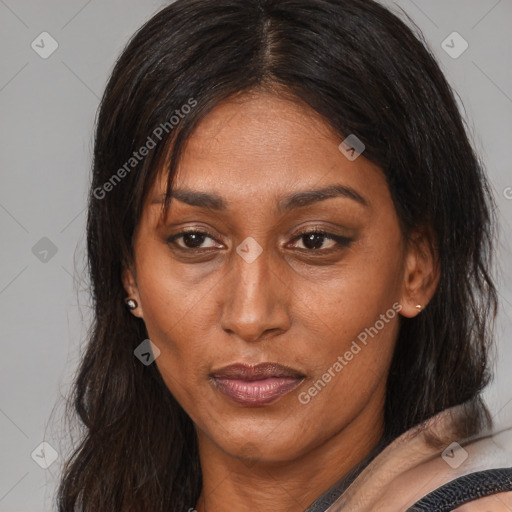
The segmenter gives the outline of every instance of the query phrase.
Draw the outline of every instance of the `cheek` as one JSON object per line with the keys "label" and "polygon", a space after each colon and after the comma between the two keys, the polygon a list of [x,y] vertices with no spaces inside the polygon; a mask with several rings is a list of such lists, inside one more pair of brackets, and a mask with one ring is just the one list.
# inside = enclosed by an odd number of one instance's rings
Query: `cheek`
{"label": "cheek", "polygon": [[[375,237],[371,238],[372,243],[363,243],[348,257],[335,275],[326,275],[324,279],[317,280],[314,288],[307,286],[297,292],[303,299],[303,309],[297,315],[310,342],[300,350],[307,359],[312,375],[303,389],[299,401],[320,416],[343,414],[362,405],[385,379],[390,364],[399,327],[401,276],[400,239],[397,232],[391,241],[388,230],[388,244],[384,244]],[[330,404],[328,409],[324,408],[326,403]]]}
{"label": "cheek", "polygon": [[[320,353],[336,352],[343,353],[348,342],[357,338],[359,334],[378,323],[377,327],[383,336],[391,338],[389,324],[397,323],[398,318],[396,312],[400,295],[402,270],[399,243],[393,247],[390,243],[387,249],[364,246],[357,248],[335,269],[315,276],[314,280],[304,280],[296,279],[293,284],[294,294],[299,300],[294,315],[299,323],[304,323],[305,330],[311,334],[311,341]],[[383,324],[379,319],[388,312]]]}
{"label": "cheek", "polygon": [[166,258],[156,258],[146,258],[138,273],[138,287],[141,300],[145,325],[150,339],[160,349],[160,355],[156,360],[156,364],[168,388],[178,401],[184,405],[196,399],[194,391],[200,383],[200,376],[207,375],[205,352],[205,345],[208,341],[207,327],[212,321],[209,315],[210,308],[206,306],[213,291],[207,283],[194,283],[172,270]]}
{"label": "cheek", "polygon": [[384,383],[392,357],[399,326],[398,303],[381,308],[368,304],[364,308],[354,301],[346,303],[345,309],[338,304],[337,317],[330,320],[331,328],[324,322],[317,322],[315,326],[309,324],[306,328],[311,337],[311,342],[307,347],[303,347],[302,355],[308,362],[309,375],[307,381],[300,391],[298,402],[311,408],[315,416],[334,417],[356,411],[364,405],[378,386]]}
{"label": "cheek", "polygon": [[215,284],[220,278],[207,270],[206,266],[177,264],[170,256],[170,252],[164,244],[148,243],[140,252],[138,271],[138,288],[143,308],[144,320],[148,330],[152,332],[156,339],[169,340],[171,347],[179,352],[179,344],[173,343],[172,340],[181,340],[185,336],[193,347],[195,339],[200,338],[205,325],[205,317],[208,313],[208,308],[204,306],[215,291]]}

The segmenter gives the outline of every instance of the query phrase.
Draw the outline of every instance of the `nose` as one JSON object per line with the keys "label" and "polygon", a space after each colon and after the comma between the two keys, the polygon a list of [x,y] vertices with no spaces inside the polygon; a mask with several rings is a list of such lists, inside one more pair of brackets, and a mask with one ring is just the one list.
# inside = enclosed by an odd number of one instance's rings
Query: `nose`
{"label": "nose", "polygon": [[253,261],[246,260],[237,253],[233,253],[233,262],[224,284],[221,318],[221,326],[227,332],[237,336],[247,342],[262,341],[272,335],[277,335],[288,330],[291,323],[288,310],[288,302],[291,292],[285,282],[271,251],[265,250]]}

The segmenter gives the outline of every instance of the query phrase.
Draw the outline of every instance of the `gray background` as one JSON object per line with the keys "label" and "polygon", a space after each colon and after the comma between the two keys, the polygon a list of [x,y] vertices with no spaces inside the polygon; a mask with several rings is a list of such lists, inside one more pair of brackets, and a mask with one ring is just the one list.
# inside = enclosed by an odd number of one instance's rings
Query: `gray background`
{"label": "gray background", "polygon": [[[0,82],[0,226],[1,230],[0,303],[1,330],[0,389],[0,512],[53,510],[51,502],[67,446],[62,415],[62,400],[72,379],[88,325],[90,310],[84,266],[85,205],[91,158],[94,119],[99,100],[114,62],[130,35],[165,3],[154,0],[43,0],[0,0],[1,75]],[[499,286],[501,309],[497,325],[498,343],[495,381],[485,395],[498,424],[512,423],[512,343],[512,254],[510,245],[512,201],[511,145],[512,76],[508,58],[512,53],[510,26],[512,19],[512,0],[402,0],[385,4],[403,8],[424,33],[449,80],[459,94],[475,147],[486,163],[499,209],[502,233],[498,256],[501,267]],[[60,457],[47,469],[42,469],[30,456],[44,439],[56,449]],[[440,45],[455,30],[470,44],[467,50],[455,60]],[[58,49],[45,60],[30,46],[34,39],[46,52],[50,47],[48,38],[42,44],[38,36],[46,30],[58,43]],[[459,40],[447,39],[452,51],[461,48]]]}

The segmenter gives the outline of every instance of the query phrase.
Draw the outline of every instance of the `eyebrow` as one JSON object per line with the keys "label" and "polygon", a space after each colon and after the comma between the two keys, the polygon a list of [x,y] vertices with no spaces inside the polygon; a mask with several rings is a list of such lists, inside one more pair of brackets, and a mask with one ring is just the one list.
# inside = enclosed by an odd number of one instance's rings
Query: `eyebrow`
{"label": "eyebrow", "polygon": [[[341,197],[351,199],[364,206],[369,205],[366,199],[353,189],[343,185],[337,184],[317,189],[296,192],[290,195],[280,198],[277,203],[277,211],[282,212],[291,210],[297,208],[305,207],[317,202],[332,198]],[[228,204],[225,199],[214,193],[209,193],[185,189],[174,189],[171,193],[171,197],[190,205],[213,211],[222,211],[227,210]],[[150,204],[161,204],[165,197],[164,193],[154,197]]]}

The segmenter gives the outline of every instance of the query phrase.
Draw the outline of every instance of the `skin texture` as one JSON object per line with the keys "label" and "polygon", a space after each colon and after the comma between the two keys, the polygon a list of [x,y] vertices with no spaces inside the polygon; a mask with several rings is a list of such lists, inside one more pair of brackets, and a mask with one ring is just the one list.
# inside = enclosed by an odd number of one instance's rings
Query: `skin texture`
{"label": "skin texture", "polygon": [[[165,189],[165,176],[155,182],[134,237],[135,261],[123,274],[124,289],[139,305],[132,313],[144,320],[150,340],[162,351],[155,361],[169,389],[193,421],[197,430],[203,475],[203,491],[197,504],[189,504],[198,510],[281,511],[302,510],[353,467],[375,446],[382,432],[386,380],[401,317],[418,315],[417,303],[425,307],[434,293],[439,273],[426,237],[416,232],[414,242],[406,245],[383,172],[362,155],[351,162],[337,148],[342,140],[317,113],[302,105],[259,91],[224,102],[207,115],[187,142],[173,187],[218,194],[228,203],[225,210],[213,211],[173,199],[167,217],[162,219],[158,199]],[[212,371],[233,363],[253,364],[276,361],[306,375],[299,387],[269,404],[250,408],[234,402],[216,390],[209,377]],[[308,390],[348,350],[361,332],[375,324],[397,302],[402,308],[306,405],[298,401],[299,394]],[[277,211],[276,204],[282,196],[332,185],[348,186],[364,198],[366,205],[347,197],[330,198],[287,211]],[[352,240],[346,247],[326,238],[318,238],[316,250],[299,233],[317,228]],[[194,239],[183,237],[167,244],[169,236],[189,228],[210,232],[194,256]],[[263,252],[249,264],[236,250],[248,236],[254,239]]]}

